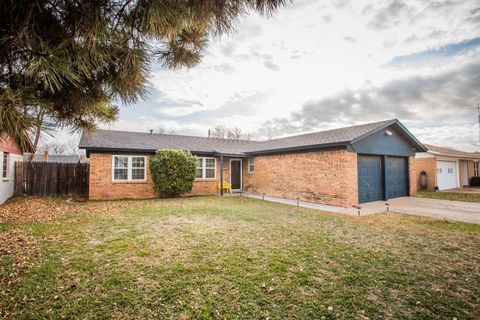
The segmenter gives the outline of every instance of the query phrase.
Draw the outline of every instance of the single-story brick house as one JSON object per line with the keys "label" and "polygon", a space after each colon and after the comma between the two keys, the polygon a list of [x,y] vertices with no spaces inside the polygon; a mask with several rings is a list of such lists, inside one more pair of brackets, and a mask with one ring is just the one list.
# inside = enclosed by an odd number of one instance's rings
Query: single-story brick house
{"label": "single-story brick house", "polygon": [[426,145],[428,152],[421,152],[416,154],[416,170],[419,175],[423,170],[427,176],[428,191],[440,190],[444,190],[469,186],[472,177],[479,176],[479,168],[480,154],[467,152],[441,147],[430,145]]}
{"label": "single-story brick house", "polygon": [[422,152],[427,150],[397,119],[264,141],[232,140],[189,136],[104,130],[83,133],[79,147],[86,150],[90,165],[89,199],[147,198],[156,197],[148,168],[149,157],[159,149],[171,149],[188,150],[199,157],[198,173],[191,195],[218,194],[218,183],[223,175],[223,181],[230,181],[234,190],[256,193],[333,205],[349,206],[364,202],[414,195],[417,187],[414,161],[416,152]]}

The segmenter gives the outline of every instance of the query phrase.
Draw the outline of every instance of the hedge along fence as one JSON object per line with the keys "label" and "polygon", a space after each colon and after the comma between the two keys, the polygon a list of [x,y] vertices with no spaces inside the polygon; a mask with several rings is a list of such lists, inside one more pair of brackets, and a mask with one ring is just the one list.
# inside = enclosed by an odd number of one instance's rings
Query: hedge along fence
{"label": "hedge along fence", "polygon": [[46,196],[75,196],[81,198],[88,198],[89,168],[89,163],[61,163],[39,162],[15,162],[14,189],[14,195],[19,196],[25,195]]}

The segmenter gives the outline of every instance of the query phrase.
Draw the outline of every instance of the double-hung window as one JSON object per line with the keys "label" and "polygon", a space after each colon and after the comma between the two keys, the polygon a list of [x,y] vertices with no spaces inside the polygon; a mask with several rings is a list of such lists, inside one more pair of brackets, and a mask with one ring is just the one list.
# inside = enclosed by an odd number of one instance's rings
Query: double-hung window
{"label": "double-hung window", "polygon": [[9,170],[9,156],[10,156],[8,152],[4,152],[3,154],[2,163],[2,177],[3,179],[7,179],[8,178]]}
{"label": "double-hung window", "polygon": [[112,176],[114,181],[146,181],[146,156],[127,156],[119,155],[117,156],[113,156],[113,172]]}
{"label": "double-hung window", "polygon": [[216,177],[216,159],[214,158],[206,158],[198,157],[197,160],[197,167],[196,178],[199,179],[215,179]]}
{"label": "double-hung window", "polygon": [[249,158],[248,161],[248,171],[249,173],[253,173],[255,170],[255,165],[254,158]]}
{"label": "double-hung window", "polygon": [[473,164],[474,171],[474,175],[475,177],[479,177],[479,163],[478,161],[474,161]]}

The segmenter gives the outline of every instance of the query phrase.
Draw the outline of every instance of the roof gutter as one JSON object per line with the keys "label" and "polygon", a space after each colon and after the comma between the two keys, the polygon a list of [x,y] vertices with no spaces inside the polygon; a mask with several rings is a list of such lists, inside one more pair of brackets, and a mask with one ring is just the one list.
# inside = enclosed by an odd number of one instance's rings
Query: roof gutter
{"label": "roof gutter", "polygon": [[[87,152],[98,152],[111,153],[116,152],[116,153],[120,152],[137,153],[149,153],[154,154],[160,149],[143,149],[127,148],[97,147],[93,147],[79,146],[79,149],[83,149]],[[203,151],[185,150],[190,152],[196,155],[211,156],[219,157],[221,156],[232,157],[248,157],[242,153],[225,153],[214,151]],[[182,149],[177,149],[180,150]]]}

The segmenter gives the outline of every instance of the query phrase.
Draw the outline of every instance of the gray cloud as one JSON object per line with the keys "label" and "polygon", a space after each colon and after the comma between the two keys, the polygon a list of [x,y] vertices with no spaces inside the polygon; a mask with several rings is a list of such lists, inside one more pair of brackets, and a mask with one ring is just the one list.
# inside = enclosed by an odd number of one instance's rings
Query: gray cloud
{"label": "gray cloud", "polygon": [[220,64],[214,65],[207,67],[217,72],[226,73],[231,73],[235,71],[234,67],[231,65],[227,63],[224,63]]}
{"label": "gray cloud", "polygon": [[234,52],[236,48],[236,46],[234,42],[230,41],[230,42],[224,44],[220,46],[220,49],[223,54],[228,57],[230,57]]}
{"label": "gray cloud", "polygon": [[348,42],[355,43],[357,42],[357,39],[353,37],[349,36],[344,36],[343,39]]}
{"label": "gray cloud", "polygon": [[324,15],[323,17],[322,15],[322,19],[325,23],[329,24],[330,23],[332,18],[331,15]]}
{"label": "gray cloud", "polygon": [[333,3],[334,7],[339,10],[342,9],[347,6],[350,2],[350,0],[334,0]]}
{"label": "gray cloud", "polygon": [[[403,17],[412,14],[413,9],[400,0],[393,0],[387,5],[375,13],[373,17],[368,24],[368,27],[375,30],[382,30],[396,25],[401,22]],[[366,11],[373,10],[373,9],[370,9]],[[366,9],[364,7],[364,12]]]}
{"label": "gray cloud", "polygon": [[273,71],[278,71],[280,70],[279,66],[275,64],[275,63],[270,60],[265,60],[264,62],[264,66],[268,69],[269,69]]}
{"label": "gray cloud", "polygon": [[362,90],[351,90],[347,89],[329,97],[307,102],[303,105],[300,111],[292,112],[289,117],[277,118],[264,123],[263,128],[259,130],[259,134],[264,136],[271,135],[277,136],[326,129],[333,123],[339,123],[350,124],[394,118],[415,123],[416,128],[433,127],[443,125],[464,125],[475,121],[474,107],[480,100],[480,93],[478,89],[480,85],[480,63],[470,63],[458,69],[433,76],[419,76],[391,81],[381,86],[366,85]]}

